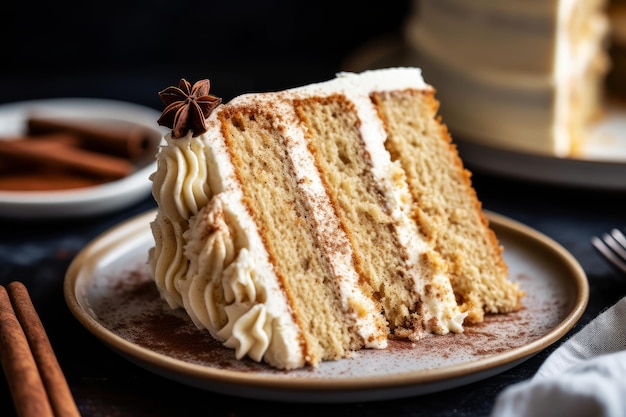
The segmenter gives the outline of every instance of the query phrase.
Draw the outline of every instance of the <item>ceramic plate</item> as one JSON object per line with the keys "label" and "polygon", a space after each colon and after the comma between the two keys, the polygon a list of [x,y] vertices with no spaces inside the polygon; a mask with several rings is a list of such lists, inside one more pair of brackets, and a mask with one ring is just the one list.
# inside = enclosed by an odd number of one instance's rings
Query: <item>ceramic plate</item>
{"label": "ceramic plate", "polygon": [[[0,217],[21,218],[61,218],[101,214],[126,207],[143,199],[150,194],[152,185],[149,176],[157,169],[153,152],[151,157],[137,162],[135,171],[130,175],[122,179],[100,185],[69,190],[49,191],[0,191]],[[115,120],[134,123],[152,130],[155,134],[150,147],[156,149],[164,133],[156,123],[160,115],[156,110],[131,103],[101,99],[63,98],[12,103],[0,106],[0,137],[16,136],[22,133],[24,123],[31,110],[46,116],[96,120]]]}
{"label": "ceramic plate", "polygon": [[81,324],[104,343],[129,360],[159,375],[196,387],[236,396],[281,401],[351,402],[390,399],[441,391],[489,377],[515,366],[563,337],[581,317],[588,301],[588,284],[582,268],[568,252],[546,236],[517,222],[493,213],[487,214],[503,245],[512,280],[519,282],[527,294],[523,301],[525,308],[512,314],[488,316],[483,324],[465,326],[465,333],[426,337],[418,342],[392,342],[387,350],[360,350],[351,358],[322,363],[317,369],[282,371],[248,360],[237,361],[232,351],[215,342],[207,332],[197,329],[181,310],[174,311],[160,298],[147,265],[147,251],[154,244],[149,225],[156,213],[150,211],[121,224],[97,238],[78,255],[69,267],[64,286],[64,294],[70,310]]}
{"label": "ceramic plate", "polygon": [[[620,191],[626,191],[626,108],[623,104],[607,103],[604,115],[590,127],[588,139],[578,158],[563,158],[515,152],[469,142],[453,132],[453,138],[466,165],[473,170],[525,180],[558,185]],[[344,61],[343,68],[349,71],[362,71],[367,69],[403,65],[414,65],[414,60],[410,55],[403,41],[394,36],[374,40],[355,51]]]}

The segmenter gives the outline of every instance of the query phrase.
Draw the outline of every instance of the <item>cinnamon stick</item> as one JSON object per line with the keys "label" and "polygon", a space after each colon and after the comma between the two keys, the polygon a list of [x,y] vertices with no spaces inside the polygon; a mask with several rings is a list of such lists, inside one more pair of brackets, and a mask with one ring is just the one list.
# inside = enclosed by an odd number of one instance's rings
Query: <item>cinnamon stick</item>
{"label": "cinnamon stick", "polygon": [[81,143],[80,138],[73,134],[64,132],[59,132],[57,133],[52,133],[43,135],[31,136],[23,136],[5,137],[4,140],[26,140],[33,141],[31,140],[40,141],[60,143],[69,146],[80,147]]}
{"label": "cinnamon stick", "polygon": [[51,165],[63,168],[70,168],[85,173],[107,178],[116,179],[122,178],[133,172],[134,167],[131,162],[122,158],[102,154],[75,147],[61,141],[39,139],[35,140],[23,139],[25,140],[0,140],[0,157],[8,157],[39,164]]}
{"label": "cinnamon stick", "polygon": [[22,327],[36,363],[54,413],[58,417],[78,417],[80,414],[62,370],[55,355],[45,330],[39,316],[34,307],[26,287],[21,282],[15,281],[8,284],[7,289],[17,317]]}
{"label": "cinnamon stick", "polygon": [[156,132],[135,124],[118,121],[86,120],[42,117],[32,114],[27,121],[27,135],[34,136],[62,132],[74,135],[80,139],[82,147],[102,153],[106,153],[136,161],[146,156],[151,152],[155,150],[160,138]]}
{"label": "cinnamon stick", "polygon": [[9,191],[43,191],[64,190],[90,187],[108,182],[103,179],[99,179],[86,176],[81,176],[69,173],[49,172],[44,171],[32,173],[32,172],[15,171],[5,174],[0,173],[0,190]]}
{"label": "cinnamon stick", "polygon": [[5,288],[0,285],[0,359],[15,406],[16,412],[19,417],[54,417],[50,403],[33,355],[31,351],[25,334],[16,316]]}

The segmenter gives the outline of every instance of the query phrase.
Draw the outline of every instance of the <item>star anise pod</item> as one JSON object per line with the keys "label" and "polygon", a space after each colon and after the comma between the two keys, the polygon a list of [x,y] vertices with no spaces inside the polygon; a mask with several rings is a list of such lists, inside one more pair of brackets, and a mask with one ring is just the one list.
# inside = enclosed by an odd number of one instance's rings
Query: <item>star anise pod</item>
{"label": "star anise pod", "polygon": [[205,120],[216,107],[221,103],[222,99],[209,94],[210,86],[210,81],[207,79],[196,82],[193,86],[185,79],[181,79],[177,87],[171,86],[158,93],[160,98],[166,106],[161,116],[158,120],[158,124],[172,129],[172,138],[180,138],[185,136],[189,130],[193,130],[193,137],[198,136],[207,131],[206,121]]}

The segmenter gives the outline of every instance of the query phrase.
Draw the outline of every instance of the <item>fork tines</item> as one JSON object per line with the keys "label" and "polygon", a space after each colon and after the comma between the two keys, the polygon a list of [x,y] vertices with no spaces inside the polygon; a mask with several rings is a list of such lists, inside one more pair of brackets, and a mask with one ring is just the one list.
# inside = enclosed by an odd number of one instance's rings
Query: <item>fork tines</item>
{"label": "fork tines", "polygon": [[595,249],[602,255],[615,267],[626,274],[626,237],[619,229],[613,229],[608,233],[602,234],[601,238],[595,237],[597,236],[592,237],[591,242]]}

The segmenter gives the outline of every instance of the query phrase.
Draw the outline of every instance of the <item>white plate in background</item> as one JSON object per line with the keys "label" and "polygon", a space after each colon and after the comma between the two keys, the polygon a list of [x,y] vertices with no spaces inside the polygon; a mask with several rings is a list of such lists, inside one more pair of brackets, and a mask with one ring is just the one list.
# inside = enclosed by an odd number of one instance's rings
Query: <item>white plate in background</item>
{"label": "white plate in background", "polygon": [[[12,191],[0,190],[0,218],[47,219],[77,217],[102,214],[129,206],[142,200],[150,194],[152,184],[148,177],[156,170],[156,161],[152,158],[137,164],[136,171],[125,178],[95,186],[65,190],[41,191]],[[153,144],[156,151],[164,132],[156,123],[161,113],[151,108],[132,103],[108,99],[76,98],[58,98],[8,103],[0,106],[0,138],[22,135],[25,121],[32,110],[45,116],[66,118],[116,120],[138,124],[154,131],[157,142]]]}

